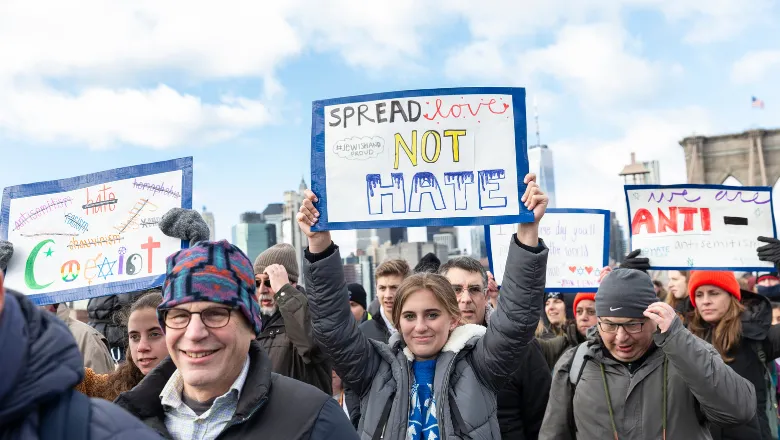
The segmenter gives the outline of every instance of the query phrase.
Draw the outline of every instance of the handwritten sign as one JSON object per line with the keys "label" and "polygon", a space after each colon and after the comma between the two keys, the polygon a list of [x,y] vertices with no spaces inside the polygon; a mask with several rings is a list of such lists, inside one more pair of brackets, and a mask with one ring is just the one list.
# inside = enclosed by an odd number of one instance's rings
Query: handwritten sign
{"label": "handwritten sign", "polygon": [[117,169],[61,180],[35,183],[5,188],[0,213],[0,237],[14,244],[14,254],[8,265],[5,281],[6,287],[25,293],[38,304],[49,304],[141,290],[161,285],[165,275],[166,257],[184,246],[183,241],[165,236],[158,227],[161,216],[174,207],[192,208],[192,157],[169,161]]}
{"label": "handwritten sign", "polygon": [[[602,268],[608,265],[610,228],[610,212],[605,210],[581,209],[548,209],[539,226],[539,234],[549,249],[546,279],[546,290],[560,292],[584,292],[597,290],[599,276]],[[517,225],[485,225],[485,234],[490,266],[498,284],[501,284],[505,270],[505,264],[512,235],[517,231]]]}
{"label": "handwritten sign", "polygon": [[528,170],[526,146],[525,91],[521,88],[463,88],[396,92],[317,101],[313,103],[312,144],[312,189],[319,198],[320,220],[313,230],[461,225],[530,222],[534,216],[518,201],[525,189],[523,179]]}
{"label": "handwritten sign", "polygon": [[755,250],[762,244],[755,239],[759,236],[775,237],[771,187],[746,187],[703,185],[677,185],[667,186],[645,185],[626,185],[625,190],[629,219],[631,249],[641,249],[643,256],[648,257],[653,268],[664,270],[669,269],[697,269],[755,271],[770,268],[772,264],[759,261]]}

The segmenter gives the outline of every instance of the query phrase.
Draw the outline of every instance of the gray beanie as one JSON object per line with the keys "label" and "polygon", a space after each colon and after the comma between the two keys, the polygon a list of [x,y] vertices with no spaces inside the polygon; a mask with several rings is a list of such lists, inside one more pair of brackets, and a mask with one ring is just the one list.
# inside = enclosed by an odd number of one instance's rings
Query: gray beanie
{"label": "gray beanie", "polygon": [[0,240],[0,271],[4,272],[7,267],[7,265],[14,252],[13,245],[10,241]]}
{"label": "gray beanie", "polygon": [[601,317],[644,318],[643,312],[652,304],[658,301],[651,278],[647,273],[635,269],[619,268],[609,273],[602,281],[595,296],[596,310],[596,316]]}
{"label": "gray beanie", "polygon": [[177,208],[173,208],[162,217],[159,223],[159,227],[166,236],[177,238],[190,242],[190,246],[194,246],[197,242],[208,241],[210,233],[209,228],[200,214],[196,210]]}
{"label": "gray beanie", "polygon": [[263,273],[267,266],[274,264],[279,264],[285,267],[291,283],[297,283],[299,275],[298,265],[295,250],[292,245],[285,243],[280,243],[271,247],[259,255],[254,262],[254,269],[255,275]]}

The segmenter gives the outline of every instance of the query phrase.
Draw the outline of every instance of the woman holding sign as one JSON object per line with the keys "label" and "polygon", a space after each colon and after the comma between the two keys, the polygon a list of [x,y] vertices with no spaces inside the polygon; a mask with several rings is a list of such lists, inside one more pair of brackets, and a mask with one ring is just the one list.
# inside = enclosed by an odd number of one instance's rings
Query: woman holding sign
{"label": "woman holding sign", "polygon": [[519,225],[511,241],[502,290],[494,316],[487,327],[462,323],[456,297],[448,280],[439,274],[421,273],[406,278],[398,289],[392,319],[399,331],[385,344],[367,339],[354,325],[347,300],[348,296],[340,254],[329,233],[311,231],[320,214],[314,205],[319,199],[309,191],[297,216],[298,225],[308,237],[309,247],[306,252],[305,274],[314,334],[334,361],[335,368],[341,378],[360,397],[363,410],[358,429],[361,438],[383,438],[392,440],[442,438],[501,438],[497,417],[496,393],[519,363],[518,355],[531,340],[541,312],[548,250],[538,236],[538,225],[546,209],[547,197],[540,190],[532,173],[525,177],[527,188],[521,200],[534,214],[534,222]]}
{"label": "woman holding sign", "polygon": [[691,271],[687,289],[695,312],[688,328],[695,335],[711,343],[726,363],[738,374],[754,384],[757,401],[756,417],[749,424],[725,427],[712,426],[711,431],[714,439],[757,439],[768,440],[777,438],[777,427],[776,406],[773,402],[774,388],[768,367],[780,354],[780,325],[772,325],[772,306],[767,298],[741,289],[733,272],[721,271]]}

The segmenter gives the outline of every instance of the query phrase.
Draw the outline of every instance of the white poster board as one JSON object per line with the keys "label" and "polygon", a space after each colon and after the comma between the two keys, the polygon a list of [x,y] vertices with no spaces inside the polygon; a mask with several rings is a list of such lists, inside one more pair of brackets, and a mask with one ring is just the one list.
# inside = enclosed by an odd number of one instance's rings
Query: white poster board
{"label": "white poster board", "polygon": [[166,257],[182,248],[182,240],[165,236],[157,226],[161,217],[173,207],[192,208],[192,158],[174,160],[112,170],[67,179],[9,187],[4,190],[0,226],[0,236],[14,245],[14,253],[6,270],[5,287],[27,294],[37,305],[79,300],[112,294],[132,292],[161,285],[166,273]]}
{"label": "white poster board", "polygon": [[746,187],[707,185],[676,185],[668,186],[646,185],[628,185],[625,189],[629,218],[630,250],[642,249],[642,256],[649,258],[652,268],[663,270],[675,269],[679,270],[700,269],[740,271],[760,271],[773,267],[771,263],[759,261],[756,249],[763,244],[756,240],[758,236],[776,237],[771,187]]}
{"label": "white poster board", "polygon": [[317,206],[321,214],[315,230],[434,226],[476,225],[532,221],[533,216],[518,200],[525,189],[524,178],[528,171],[526,146],[525,91],[520,88],[459,88],[394,92],[313,102],[312,149],[312,189],[319,199]]}
{"label": "white poster board", "polygon": [[[584,292],[597,290],[599,277],[602,268],[608,265],[610,226],[610,212],[603,210],[581,209],[548,209],[539,226],[539,236],[543,239],[549,250],[547,263],[546,290],[560,292]],[[484,226],[490,267],[497,283],[501,284],[504,276],[506,260],[512,236],[517,230],[517,224]]]}

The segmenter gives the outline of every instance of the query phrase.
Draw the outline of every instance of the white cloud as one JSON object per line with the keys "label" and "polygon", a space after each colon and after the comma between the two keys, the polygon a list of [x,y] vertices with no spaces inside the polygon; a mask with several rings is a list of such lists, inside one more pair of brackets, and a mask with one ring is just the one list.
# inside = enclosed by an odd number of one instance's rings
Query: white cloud
{"label": "white cloud", "polygon": [[27,88],[9,93],[0,91],[0,99],[4,103],[0,108],[0,126],[12,135],[25,136],[33,140],[45,142],[62,141],[75,144],[84,143],[93,148],[104,148],[114,146],[118,143],[147,146],[153,148],[163,148],[190,143],[206,143],[230,139],[243,130],[267,123],[271,117],[267,108],[261,102],[243,98],[225,97],[220,104],[205,104],[197,96],[183,95],[164,85],[149,90],[90,88],[76,95],[66,94],[46,87]]}
{"label": "white cloud", "polygon": [[734,82],[738,84],[746,84],[759,82],[773,73],[780,74],[780,50],[760,50],[747,53],[735,62],[732,68],[731,77]]}
{"label": "white cloud", "polygon": [[695,132],[710,132],[713,126],[707,110],[697,107],[683,108],[649,112],[631,112],[618,116],[611,121],[619,127],[622,134],[614,138],[602,139],[564,139],[553,143],[557,197],[557,203],[560,207],[591,208],[609,209],[616,212],[622,223],[625,218],[625,200],[622,188],[623,180],[618,174],[630,161],[630,152],[636,152],[637,161],[660,160],[661,184],[686,183],[685,158],[679,141]]}
{"label": "white cloud", "polygon": [[772,24],[774,18],[773,11],[775,7],[774,0],[623,0],[627,5],[642,6],[660,10],[669,23],[680,23],[687,29],[683,40],[689,43],[712,43],[726,41],[754,25],[759,24]]}
{"label": "white cloud", "polygon": [[545,47],[523,51],[514,51],[493,41],[481,41],[473,43],[454,53],[447,60],[446,73],[456,79],[486,77],[490,79],[522,84],[535,88],[549,78],[555,78],[566,92],[576,95],[591,103],[605,105],[650,96],[662,77],[660,66],[641,57],[633,48],[639,45],[618,24],[600,23],[587,25],[567,25],[560,29],[553,43]]}

